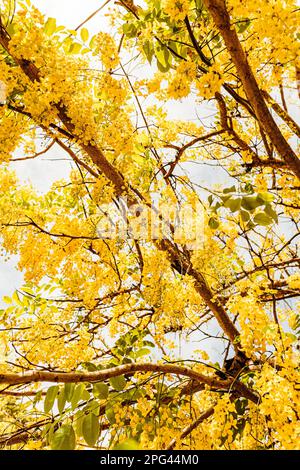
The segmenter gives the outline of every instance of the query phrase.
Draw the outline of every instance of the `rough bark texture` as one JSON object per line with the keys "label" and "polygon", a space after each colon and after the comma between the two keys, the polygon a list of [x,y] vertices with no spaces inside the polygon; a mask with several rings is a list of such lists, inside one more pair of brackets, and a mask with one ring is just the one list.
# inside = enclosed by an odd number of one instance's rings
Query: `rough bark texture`
{"label": "rough bark texture", "polygon": [[232,25],[230,19],[224,0],[203,0],[213,19],[215,24],[223,38],[225,44],[235,66],[242,83],[247,97],[255,113],[260,124],[274,145],[278,153],[285,162],[291,171],[300,179],[300,161],[299,159],[281,133],[267,106],[261,93],[253,72],[248,62],[246,54],[242,47],[235,29]]}

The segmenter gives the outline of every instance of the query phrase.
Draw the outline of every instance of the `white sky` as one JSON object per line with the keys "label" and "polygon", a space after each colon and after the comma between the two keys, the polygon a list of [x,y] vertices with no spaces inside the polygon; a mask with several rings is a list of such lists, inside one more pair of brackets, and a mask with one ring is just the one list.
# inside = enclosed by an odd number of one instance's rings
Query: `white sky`
{"label": "white sky", "polygon": [[[105,3],[104,0],[84,0],[86,1],[78,0],[31,0],[36,7],[47,16],[56,18],[58,24],[61,24],[71,29],[75,28],[92,13],[102,6],[101,5]],[[88,29],[94,33],[106,27],[107,23],[104,14],[108,11],[109,3],[106,7],[88,23]]]}

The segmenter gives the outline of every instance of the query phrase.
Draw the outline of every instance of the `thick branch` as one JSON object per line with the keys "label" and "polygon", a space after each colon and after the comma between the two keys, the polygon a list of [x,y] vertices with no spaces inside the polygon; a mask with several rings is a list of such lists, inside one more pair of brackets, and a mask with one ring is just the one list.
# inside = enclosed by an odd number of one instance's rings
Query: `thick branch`
{"label": "thick branch", "polygon": [[230,22],[230,17],[225,5],[225,0],[204,0],[205,5],[212,16],[216,25],[222,36],[228,51],[236,68],[238,74],[241,80],[248,99],[254,110],[260,124],[267,134],[278,152],[293,173],[300,179],[300,161],[280,131],[267,106],[261,93],[253,72],[248,62],[247,57],[242,47],[235,29]]}
{"label": "thick branch", "polygon": [[23,373],[4,373],[0,374],[0,384],[14,384],[12,385],[39,382],[71,383],[88,382],[99,382],[104,381],[112,377],[115,377],[126,374],[132,374],[136,372],[154,372],[179,375],[188,377],[196,381],[198,381],[214,387],[221,387],[228,386],[228,381],[222,381],[212,377],[201,374],[187,367],[171,364],[160,364],[143,363],[139,364],[127,364],[94,372],[55,372],[41,371],[37,370]]}
{"label": "thick branch", "polygon": [[262,93],[265,98],[270,104],[272,108],[276,113],[289,127],[300,139],[300,128],[298,125],[288,113],[275,101],[267,91],[263,90]]}
{"label": "thick branch", "polygon": [[259,397],[245,385],[238,381],[232,378],[225,380],[220,380],[213,376],[208,376],[201,373],[197,372],[190,368],[174,364],[163,364],[141,363],[139,364],[127,364],[99,371],[91,372],[54,372],[35,370],[29,372],[19,373],[4,373],[0,374],[0,383],[13,385],[39,382],[72,383],[88,382],[92,383],[105,381],[113,377],[129,374],[133,374],[137,372],[154,372],[188,377],[196,382],[202,383],[216,389],[236,391],[240,395],[256,403],[259,401]]}

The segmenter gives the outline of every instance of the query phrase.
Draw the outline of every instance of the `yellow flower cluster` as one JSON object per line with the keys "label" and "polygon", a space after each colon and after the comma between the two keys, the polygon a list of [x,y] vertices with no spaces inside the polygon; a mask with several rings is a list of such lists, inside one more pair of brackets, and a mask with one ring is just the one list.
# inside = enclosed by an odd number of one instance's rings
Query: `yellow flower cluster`
{"label": "yellow flower cluster", "polygon": [[213,98],[216,92],[219,92],[224,80],[221,73],[218,65],[214,64],[214,65],[210,67],[207,73],[202,75],[201,77],[197,79],[195,84],[198,91],[199,96],[204,97],[202,98],[208,99]]}
{"label": "yellow flower cluster", "polygon": [[195,80],[196,76],[196,66],[193,62],[187,61],[183,61],[177,66],[175,74],[172,77],[168,85],[167,92],[167,97],[175,99],[180,99],[185,97],[189,95],[191,86],[191,83]]}
{"label": "yellow flower cluster", "polygon": [[183,21],[184,19],[187,15],[189,11],[190,5],[190,0],[163,0],[162,3],[162,7],[165,12],[169,15],[172,20],[177,21]]}
{"label": "yellow flower cluster", "polygon": [[117,47],[115,42],[111,35],[105,32],[101,32],[97,34],[96,41],[96,52],[98,52],[100,56],[101,61],[105,69],[108,70],[114,69],[119,63],[119,56]]}
{"label": "yellow flower cluster", "polygon": [[296,273],[288,277],[287,282],[288,282],[288,286],[292,289],[300,289],[300,273]]}

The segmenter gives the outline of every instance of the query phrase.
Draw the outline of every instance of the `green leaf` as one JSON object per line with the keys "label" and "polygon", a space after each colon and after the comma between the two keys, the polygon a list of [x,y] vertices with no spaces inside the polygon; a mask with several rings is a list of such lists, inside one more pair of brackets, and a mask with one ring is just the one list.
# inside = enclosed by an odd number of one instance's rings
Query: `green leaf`
{"label": "green leaf", "polygon": [[6,30],[10,36],[11,38],[15,33],[15,28],[13,23],[9,23],[6,27]]}
{"label": "green leaf", "polygon": [[41,401],[42,397],[42,392],[43,394],[42,390],[41,390],[37,392],[33,400],[33,403],[34,405],[40,401]]}
{"label": "green leaf", "polygon": [[224,206],[228,208],[233,212],[235,212],[240,209],[241,203],[241,198],[237,198],[233,199],[229,198],[224,204]]}
{"label": "green leaf", "polygon": [[109,388],[107,384],[103,383],[95,383],[93,386],[93,392],[94,396],[100,399],[106,400],[108,396],[109,390]]}
{"label": "green leaf", "polygon": [[82,433],[84,438],[88,445],[93,446],[94,446],[97,441],[99,437],[100,431],[100,426],[98,417],[93,413],[90,413],[84,417],[82,424]]}
{"label": "green leaf", "polygon": [[60,414],[62,413],[65,407],[66,401],[65,392],[64,394],[64,389],[62,390],[60,390],[58,395],[57,398],[57,406]]}
{"label": "green leaf", "polygon": [[169,61],[170,57],[170,53],[166,47],[162,48],[164,49],[159,49],[156,53],[157,65],[158,69],[162,72],[166,72],[169,70],[170,66]]}
{"label": "green leaf", "polygon": [[208,224],[210,228],[214,230],[218,228],[219,226],[219,222],[216,218],[212,217],[209,220]]}
{"label": "green leaf", "polygon": [[266,226],[272,224],[273,220],[272,218],[265,213],[263,212],[259,212],[259,213],[255,215],[254,219],[253,219],[255,223],[262,226]]}
{"label": "green leaf", "polygon": [[46,22],[44,27],[44,31],[46,35],[51,36],[56,30],[56,19],[54,18],[48,18],[47,22]]}
{"label": "green leaf", "polygon": [[12,296],[12,300],[17,304],[21,306],[22,305],[22,301],[20,299],[19,295],[17,291],[15,291]]}
{"label": "green leaf", "polygon": [[249,221],[250,217],[250,215],[248,211],[241,210],[240,213],[242,220],[245,222]]}
{"label": "green leaf", "polygon": [[153,56],[154,56],[154,49],[152,43],[148,40],[146,40],[143,45],[143,49],[145,53],[147,59],[150,64],[151,64]]}
{"label": "green leaf", "polygon": [[52,450],[74,450],[76,445],[76,441],[74,429],[73,429],[72,425],[62,425],[59,429],[52,434],[51,439],[50,445]]}
{"label": "green leaf", "polygon": [[82,437],[83,435],[82,430],[82,426],[85,415],[82,410],[80,410],[75,414],[75,418],[74,419],[76,435],[79,437]]}
{"label": "green leaf", "polygon": [[178,49],[177,42],[173,41],[169,41],[168,45],[171,50],[176,54],[178,54]]}
{"label": "green leaf", "polygon": [[242,198],[241,205],[245,210],[252,211],[254,210],[258,207],[263,204],[262,202],[258,200],[256,196],[245,196]]}
{"label": "green leaf", "polygon": [[122,28],[124,33],[127,37],[131,38],[136,36],[137,30],[136,26],[130,22],[123,24]]}
{"label": "green leaf", "polygon": [[249,26],[250,24],[250,20],[248,19],[237,23],[237,28],[239,33],[243,33]]}
{"label": "green leaf", "polygon": [[121,391],[125,388],[126,384],[126,379],[121,375],[122,376],[113,377],[109,379],[109,381],[112,387],[117,391]]}
{"label": "green leaf", "polygon": [[74,390],[75,385],[71,383],[65,383],[64,387],[64,391],[66,399],[69,402],[71,402],[72,397]]}
{"label": "green leaf", "polygon": [[52,386],[50,387],[49,387],[46,393],[44,404],[44,409],[45,413],[48,413],[52,408],[54,404],[55,399],[57,395],[59,388],[58,386]]}
{"label": "green leaf", "polygon": [[89,38],[89,33],[87,29],[86,28],[82,28],[80,32],[80,35],[83,42],[87,42]]}
{"label": "green leaf", "polygon": [[260,200],[265,203],[269,203],[273,201],[274,199],[274,195],[272,193],[268,192],[261,192],[263,193],[259,193],[258,192],[257,199]]}
{"label": "green leaf", "polygon": [[90,372],[96,371],[97,370],[97,366],[94,364],[90,362],[85,362],[81,364],[83,368],[89,371]]}
{"label": "green leaf", "polygon": [[276,212],[272,207],[270,204],[267,204],[264,209],[266,214],[271,217],[272,217],[273,220],[277,223],[278,223],[278,216]]}
{"label": "green leaf", "polygon": [[203,0],[195,0],[196,9],[198,10],[202,10],[203,6]]}
{"label": "green leaf", "polygon": [[231,192],[236,192],[236,188],[234,185],[228,188],[225,188],[223,191],[224,194],[233,193]]}
{"label": "green leaf", "polygon": [[83,384],[79,384],[75,387],[71,400],[71,405],[73,410],[75,409],[79,401],[81,400],[82,396],[83,393],[85,389],[85,385]]}
{"label": "green leaf", "polygon": [[148,355],[152,352],[147,348],[142,348],[135,353],[135,357],[138,358],[142,357],[146,355]]}
{"label": "green leaf", "polygon": [[90,394],[86,388],[85,388],[82,394],[81,399],[84,401],[88,401],[90,398]]}
{"label": "green leaf", "polygon": [[115,417],[115,413],[113,407],[113,403],[108,403],[105,409],[105,414],[110,424],[115,424],[116,420]]}
{"label": "green leaf", "polygon": [[112,450],[137,450],[139,449],[139,445],[137,441],[131,438],[130,438],[114,446]]}
{"label": "green leaf", "polygon": [[296,342],[298,340],[297,336],[291,333],[287,332],[283,333],[294,342]]}
{"label": "green leaf", "polygon": [[89,43],[89,45],[90,49],[94,49],[97,43],[97,35],[94,35],[91,39]]}
{"label": "green leaf", "polygon": [[164,67],[168,67],[168,59],[170,54],[167,48],[162,48],[164,49],[161,49],[156,52],[156,56],[158,60],[162,65]]}

